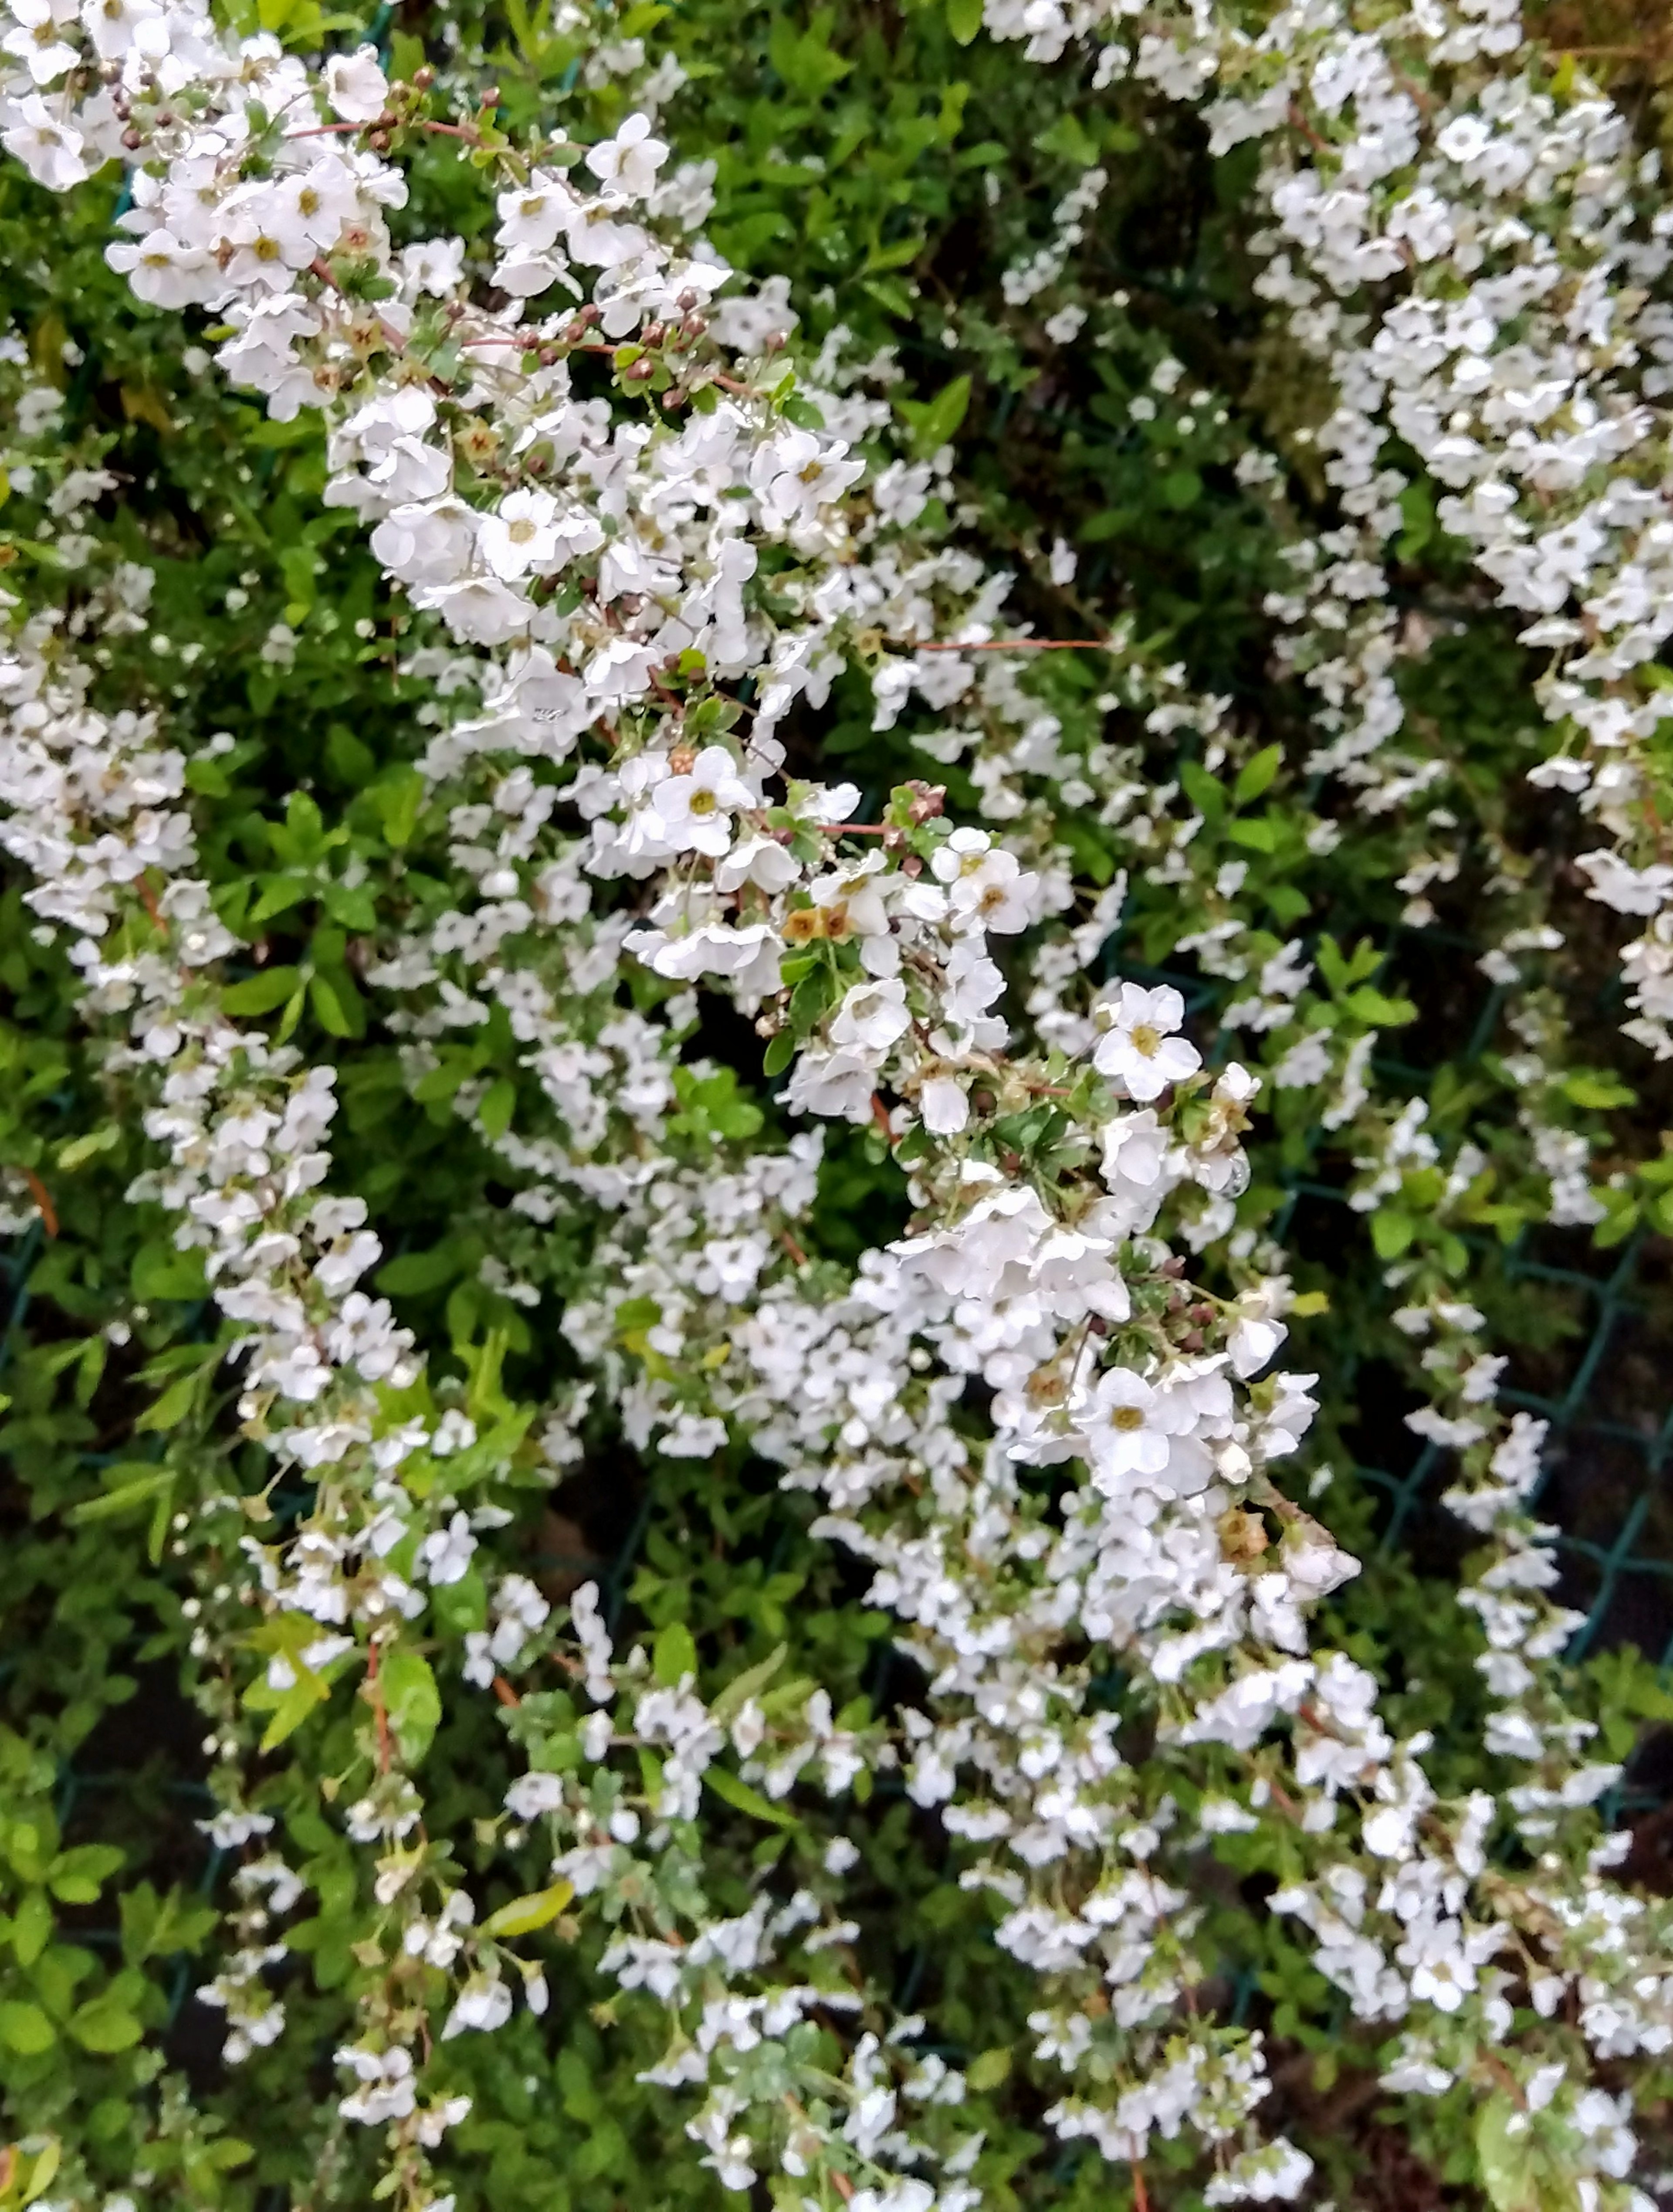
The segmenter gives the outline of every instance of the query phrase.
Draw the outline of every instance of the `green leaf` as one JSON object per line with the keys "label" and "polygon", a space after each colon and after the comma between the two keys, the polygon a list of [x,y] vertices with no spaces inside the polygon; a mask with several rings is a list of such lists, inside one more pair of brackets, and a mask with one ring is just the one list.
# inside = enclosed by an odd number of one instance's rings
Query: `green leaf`
{"label": "green leaf", "polygon": [[27,1968],[34,1964],[52,1936],[55,1923],[51,1906],[44,1890],[33,1887],[26,1893],[14,1917],[11,1942],[19,1965]]}
{"label": "green leaf", "polygon": [[785,1662],[789,1646],[780,1642],[766,1659],[732,1679],[711,1703],[711,1713],[718,1723],[726,1726],[752,1697],[763,1691]]}
{"label": "green leaf", "polygon": [[385,841],[396,849],[404,847],[414,836],[427,789],[416,770],[406,769],[374,785],[368,794],[379,816]]}
{"label": "green leaf", "polygon": [[417,1765],[426,1753],[441,1719],[441,1702],[431,1667],[421,1654],[402,1647],[385,1656],[377,1677],[387,1717],[404,1761],[409,1766]]}
{"label": "green leaf", "polygon": [[209,1295],[202,1250],[197,1248],[181,1249],[168,1242],[157,1238],[140,1247],[130,1267],[130,1285],[134,1297],[141,1302],[202,1300]]}
{"label": "green leaf", "polygon": [[696,1674],[697,1658],[695,1645],[691,1632],[682,1622],[667,1623],[657,1634],[653,1648],[653,1668],[657,1680],[665,1687],[676,1687],[683,1677]]}
{"label": "green leaf", "polygon": [[978,2054],[967,2068],[967,2080],[973,2089],[981,2092],[997,2087],[1009,2078],[1012,2064],[1012,2052],[1009,2045],[992,2046]]}
{"label": "green leaf", "polygon": [[143,2029],[137,2015],[107,1996],[81,2006],[68,2022],[70,2033],[88,2051],[102,2055],[112,2055],[129,2048],[139,2040]]}
{"label": "green leaf", "polygon": [[1372,1239],[1378,1255],[1385,1261],[1395,1260],[1409,1247],[1415,1233],[1416,1224],[1409,1215],[1397,1210],[1385,1207],[1378,1210],[1371,1218]]}
{"label": "green leaf", "polygon": [[910,430],[913,450],[919,459],[928,459],[952,439],[965,418],[971,394],[971,379],[967,374],[953,379],[931,401],[919,403],[900,398],[894,403]]}
{"label": "green leaf", "polygon": [[221,994],[223,1010],[233,1016],[264,1014],[284,1004],[298,988],[301,981],[295,967],[283,966],[264,971],[248,980],[228,987]]}
{"label": "green leaf", "polygon": [[290,1687],[277,1694],[267,1690],[264,1681],[245,1692],[244,1703],[253,1710],[271,1710],[272,1716],[259,1746],[264,1753],[275,1749],[303,1724],[316,1707],[330,1697],[330,1685],[323,1677],[294,1663],[297,1679]]}
{"label": "green leaf", "polygon": [[452,1239],[446,1239],[427,1252],[403,1254],[379,1267],[375,1279],[377,1289],[389,1296],[416,1295],[435,1290],[452,1281],[462,1273],[465,1263],[462,1247]]}
{"label": "green leaf", "polygon": [[172,1492],[174,1478],[173,1469],[155,1470],[124,1483],[98,1497],[81,1502],[71,1509],[67,1517],[73,1526],[85,1526],[118,1517],[150,1504],[160,1496]]}
{"label": "green leaf", "polygon": [[62,1171],[72,1171],[96,1155],[116,1146],[121,1140],[121,1128],[113,1120],[95,1130],[64,1144],[58,1152],[58,1164]]}
{"label": "green leaf", "polygon": [[983,24],[983,0],[947,0],[947,15],[949,32],[955,41],[961,47],[973,44]]}
{"label": "green leaf", "polygon": [[478,1109],[478,1120],[486,1134],[495,1140],[504,1136],[510,1126],[516,1105],[517,1093],[515,1084],[508,1079],[501,1078],[490,1086]]}
{"label": "green leaf", "polygon": [[1181,786],[1193,806],[1209,820],[1216,820],[1226,811],[1227,798],[1223,787],[1199,762],[1187,758],[1179,763],[1179,776]]}
{"label": "green leaf", "polygon": [[56,1898],[72,1905],[94,1903],[106,1880],[122,1866],[126,1854],[118,1846],[88,1844],[59,1854],[48,1869],[48,1884]]}
{"label": "green leaf", "polygon": [[316,971],[309,980],[309,994],[317,1019],[328,1034],[342,1038],[355,1037],[364,1033],[364,1012],[354,988],[344,974]]}
{"label": "green leaf", "polygon": [[1629,1106],[1635,1102],[1636,1092],[1605,1073],[1581,1071],[1566,1076],[1561,1086],[1566,1097],[1582,1108],[1604,1110]]}
{"label": "green leaf", "polygon": [[712,1765],[704,1772],[704,1784],[730,1808],[754,1818],[788,1830],[799,1825],[794,1814],[773,1803],[755,1789],[724,1768]]}
{"label": "green leaf", "polygon": [[45,2012],[32,2002],[19,2001],[0,2002],[0,2041],[23,2056],[37,2056],[51,2048],[57,2039],[56,2030]]}
{"label": "green leaf", "polygon": [[482,1933],[492,1937],[515,1936],[532,1932],[553,1920],[566,1908],[574,1896],[573,1883],[561,1881],[549,1888],[518,1898],[496,1910],[483,1924]]}
{"label": "green leaf", "polygon": [[1068,109],[1045,131],[1034,140],[1036,149],[1058,157],[1085,171],[1098,162],[1100,150],[1080,115]]}
{"label": "green leaf", "polygon": [[1346,1010],[1368,1026],[1397,1027],[1409,1024],[1416,1018],[1417,1010],[1413,1001],[1403,998],[1393,999],[1367,985],[1349,992],[1343,1002]]}
{"label": "green leaf", "polygon": [[1234,787],[1234,804],[1239,806],[1252,803],[1266,791],[1276,776],[1282,757],[1282,748],[1275,744],[1264,749],[1249,760],[1240,771]]}
{"label": "green leaf", "polygon": [[1533,2137],[1526,2118],[1504,2094],[1496,2094],[1482,2104],[1475,2121],[1475,2142],[1482,2188],[1496,2212],[1539,2212],[1539,2194],[1533,2175]]}
{"label": "green leaf", "polygon": [[166,1432],[176,1427],[192,1413],[197,1399],[202,1376],[201,1370],[178,1377],[136,1420],[134,1426],[140,1431]]}
{"label": "green leaf", "polygon": [[22,2201],[26,2206],[35,2203],[44,2193],[58,2172],[61,2161],[61,2147],[57,2139],[49,2141],[39,2154],[24,2191]]}
{"label": "green leaf", "polygon": [[1165,505],[1177,512],[1186,512],[1197,502],[1203,489],[1202,478],[1195,470],[1181,467],[1168,471],[1161,479],[1161,491]]}

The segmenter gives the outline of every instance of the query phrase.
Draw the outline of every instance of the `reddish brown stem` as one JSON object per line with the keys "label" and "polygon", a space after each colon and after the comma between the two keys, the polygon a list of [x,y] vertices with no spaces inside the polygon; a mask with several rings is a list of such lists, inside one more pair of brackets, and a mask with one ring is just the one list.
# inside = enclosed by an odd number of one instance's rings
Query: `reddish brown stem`
{"label": "reddish brown stem", "polygon": [[508,1708],[515,1708],[520,1705],[520,1697],[503,1674],[496,1674],[493,1679],[492,1688],[496,1699],[503,1705]]}
{"label": "reddish brown stem", "polygon": [[58,1218],[45,1186],[33,1170],[25,1167],[22,1171],[33,1198],[40,1213],[44,1228],[48,1238],[56,1238],[58,1232]]}
{"label": "reddish brown stem", "polygon": [[379,1680],[379,1648],[375,1640],[369,1644],[367,1668],[367,1681],[374,1711],[377,1735],[379,1771],[387,1775],[392,1763],[392,1749],[387,1713]]}

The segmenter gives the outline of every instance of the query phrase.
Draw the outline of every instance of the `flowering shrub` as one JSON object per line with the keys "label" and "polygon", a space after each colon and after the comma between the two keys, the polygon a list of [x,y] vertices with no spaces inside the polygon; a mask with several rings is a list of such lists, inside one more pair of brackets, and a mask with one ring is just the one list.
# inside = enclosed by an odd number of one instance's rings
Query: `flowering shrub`
{"label": "flowering shrub", "polygon": [[[966,2212],[980,2203],[1482,2203],[1507,2212],[1652,2205],[1673,2051],[1673,1923],[1632,1867],[1615,1790],[1640,1728],[1673,1708],[1630,1653],[1568,1663],[1576,1612],[1537,1505],[1549,1439],[1505,1376],[1561,1325],[1502,1255],[1545,1226],[1600,1247],[1673,1229],[1659,1107],[1673,1036],[1668,398],[1670,214],[1647,131],[1497,0],[1375,9],[950,0],[895,17],[654,4],[349,20],[296,0],[215,14],[181,0],[3,0],[4,461],[3,1197],[19,1289],[4,1377],[13,1490],[0,1782],[0,2072],[14,2116],[0,2202],[63,2207],[699,2205],[753,2191],[788,2212]],[[1446,1465],[1443,1557],[1390,1550],[1355,1458],[1397,1459],[1407,1437]],[[1295,1205],[1303,1185],[1343,1201],[1321,1239]]]}

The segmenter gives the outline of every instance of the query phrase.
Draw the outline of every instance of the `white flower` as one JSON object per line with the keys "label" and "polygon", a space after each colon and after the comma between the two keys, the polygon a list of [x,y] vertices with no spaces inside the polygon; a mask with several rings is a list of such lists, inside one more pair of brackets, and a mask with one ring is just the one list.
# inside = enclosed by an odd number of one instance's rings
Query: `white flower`
{"label": "white flower", "polygon": [[219,270],[206,251],[181,246],[166,228],[151,231],[139,240],[118,240],[106,248],[106,260],[113,271],[127,276],[136,296],[149,304],[167,308],[180,308],[203,298],[205,271],[218,278]]}
{"label": "white flower", "polygon": [[962,1131],[969,1121],[969,1102],[963,1088],[952,1074],[942,1073],[926,1078],[919,1091],[919,1108],[924,1127],[936,1135],[953,1135]]}
{"label": "white flower", "polygon": [[1097,1476],[1116,1479],[1134,1474],[1159,1475],[1167,1468],[1172,1449],[1169,1435],[1161,1425],[1160,1397],[1152,1386],[1127,1369],[1109,1369],[1100,1376],[1082,1425],[1087,1438],[1088,1457]]}
{"label": "white flower", "polygon": [[370,124],[386,109],[388,85],[373,46],[365,44],[350,55],[333,55],[325,64],[324,79],[327,99],[333,111],[345,121]]}
{"label": "white flower", "polygon": [[668,157],[668,145],[652,136],[650,119],[640,112],[626,118],[614,137],[593,146],[585,155],[586,165],[615,197],[629,199],[646,198],[655,189],[658,172]]}
{"label": "white flower", "polygon": [[558,504],[549,493],[535,487],[518,487],[506,496],[497,510],[482,516],[477,541],[483,557],[496,576],[509,581],[553,562],[561,542],[556,524]]}
{"label": "white flower", "polygon": [[0,143],[24,165],[39,183],[52,191],[64,191],[83,180],[91,172],[82,151],[84,143],[81,133],[70,125],[56,118],[39,94],[33,94],[13,104],[16,122],[0,135]]}
{"label": "white flower", "polygon": [[60,35],[58,14],[52,0],[9,0],[9,9],[15,26],[0,40],[0,47],[24,63],[34,84],[43,88],[54,82],[78,63],[79,55]]}
{"label": "white flower", "polygon": [[435,1530],[424,1539],[420,1553],[432,1584],[446,1585],[459,1583],[467,1572],[476,1546],[467,1514],[456,1510],[445,1529]]}
{"label": "white flower", "polygon": [[912,1025],[903,984],[897,979],[887,978],[851,987],[830,1026],[831,1042],[839,1048],[857,1047],[872,1053],[885,1053]]}
{"label": "white flower", "polygon": [[717,858],[726,854],[731,843],[731,810],[755,805],[755,794],[738,775],[731,756],[724,746],[712,745],[699,753],[688,774],[670,775],[655,787],[651,803],[670,850],[696,850]]}
{"label": "white flower", "polygon": [[1177,989],[1165,986],[1150,991],[1124,981],[1112,1010],[1112,1022],[1100,1038],[1094,1055],[1094,1066],[1136,1101],[1149,1102],[1197,1071],[1201,1066],[1200,1054],[1186,1041],[1173,1035],[1184,1019],[1184,1002]]}

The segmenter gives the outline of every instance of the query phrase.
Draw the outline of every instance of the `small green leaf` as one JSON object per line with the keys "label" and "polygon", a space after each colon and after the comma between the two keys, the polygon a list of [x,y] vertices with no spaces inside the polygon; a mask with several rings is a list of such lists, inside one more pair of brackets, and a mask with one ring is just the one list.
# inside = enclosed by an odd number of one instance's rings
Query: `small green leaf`
{"label": "small green leaf", "polygon": [[34,1887],[26,1893],[13,1919],[12,1946],[20,1966],[31,1966],[42,1953],[53,1931],[54,1919],[49,1901],[42,1890]]}
{"label": "small green leaf", "polygon": [[143,1303],[157,1300],[189,1301],[207,1297],[208,1287],[202,1252],[197,1248],[182,1249],[161,1239],[154,1239],[139,1248],[130,1267],[130,1284],[134,1297]]}
{"label": "small green leaf", "polygon": [[502,1078],[491,1085],[478,1108],[478,1120],[485,1133],[492,1139],[502,1139],[510,1126],[515,1109],[517,1097],[516,1085],[510,1079]]}
{"label": "small green leaf", "polygon": [[1252,803],[1266,791],[1276,777],[1282,762],[1282,747],[1276,744],[1264,749],[1247,762],[1238,775],[1234,789],[1234,803],[1239,806]]}
{"label": "small green leaf", "polygon": [[172,1491],[174,1476],[172,1469],[151,1472],[122,1484],[96,1498],[82,1501],[71,1509],[67,1517],[73,1526],[85,1526],[115,1518],[151,1504],[158,1496]]}
{"label": "small green leaf", "polygon": [[798,1825],[795,1815],[786,1809],[774,1805],[757,1790],[725,1769],[712,1765],[704,1771],[704,1784],[732,1809],[783,1828],[793,1828]]}
{"label": "small green leaf", "polygon": [[285,1003],[300,987],[300,975],[294,967],[282,966],[265,971],[246,981],[227,987],[221,994],[222,1007],[232,1016],[258,1015],[270,1012]]}
{"label": "small green leaf", "polygon": [[20,2000],[0,2002],[0,2041],[23,2056],[37,2056],[52,2047],[58,2038],[51,2019],[38,2005]]}
{"label": "small green leaf", "polygon": [[1637,1094],[1624,1084],[1601,1072],[1576,1072],[1565,1077],[1561,1087],[1565,1096],[1579,1107],[1602,1110],[1627,1107],[1634,1103]]}
{"label": "small green leaf", "polygon": [[[328,1698],[330,1687],[322,1676],[298,1667],[295,1684],[278,1695],[272,1706],[272,1717],[263,1736],[260,1747],[264,1753],[275,1749],[305,1722],[316,1707]],[[265,1700],[258,1706],[255,1698],[246,1692],[245,1703],[256,1710],[268,1710]]]}
{"label": "small green leaf", "polygon": [[140,2039],[142,2031],[140,2019],[120,2004],[107,1997],[93,2001],[77,2009],[68,2022],[70,2033],[84,2049],[102,2055],[112,2055],[130,2047]]}
{"label": "small green leaf", "polygon": [[465,1262],[460,1246],[450,1238],[427,1252],[403,1254],[390,1261],[379,1270],[375,1279],[378,1289],[388,1296],[415,1295],[435,1290],[455,1279],[462,1272]]}
{"label": "small green leaf", "polygon": [[1186,759],[1180,763],[1178,772],[1181,786],[1193,806],[1209,820],[1216,820],[1224,814],[1227,804],[1224,787],[1198,761]]}
{"label": "small green leaf", "polygon": [[179,1376],[135,1423],[136,1431],[166,1432],[176,1427],[191,1414],[197,1398],[202,1376],[202,1370]]}
{"label": "small green leaf", "polygon": [[1372,1239],[1378,1255],[1385,1261],[1396,1259],[1409,1248],[1414,1238],[1416,1224],[1410,1216],[1396,1209],[1382,1208],[1373,1214],[1371,1220]]}
{"label": "small green leaf", "polygon": [[659,1630],[653,1646],[653,1668],[657,1680],[665,1687],[675,1687],[686,1675],[695,1675],[697,1659],[694,1641],[688,1628],[682,1622],[670,1622]]}
{"label": "small green leaf", "polygon": [[1525,2115],[1519,2115],[1509,2098],[1499,2093],[1484,2101],[1476,2115],[1475,2140],[1482,2188],[1496,2212],[1538,2212],[1539,2197],[1532,2170],[1533,2138]]}
{"label": "small green leaf", "polygon": [[1196,471],[1187,468],[1179,468],[1169,471],[1163,477],[1161,486],[1161,496],[1166,505],[1176,512],[1185,512],[1193,507],[1200,497],[1203,488],[1202,477]]}
{"label": "small green leaf", "polygon": [[789,1646],[781,1642],[767,1658],[734,1678],[711,1703],[711,1713],[718,1723],[726,1726],[750,1698],[764,1690],[785,1662]]}
{"label": "small green leaf", "polygon": [[992,2046],[978,2054],[967,2069],[967,2080],[973,2089],[981,2092],[997,2087],[1009,2077],[1012,2064],[1012,2052],[1009,2045]]}
{"label": "small green leaf", "polygon": [[426,1753],[441,1719],[441,1700],[428,1662],[418,1652],[399,1648],[384,1657],[378,1679],[386,1715],[405,1764],[416,1765]]}
{"label": "small green leaf", "polygon": [[56,2138],[49,2141],[39,2154],[23,2194],[23,2203],[26,2206],[35,2203],[44,2193],[58,2172],[61,2161],[61,2146]]}
{"label": "small green leaf", "polygon": [[59,1147],[57,1164],[63,1171],[72,1171],[96,1155],[114,1147],[121,1141],[121,1129],[115,1121],[110,1121],[96,1130],[69,1141]]}
{"label": "small green leaf", "polygon": [[973,43],[982,26],[984,9],[982,0],[947,0],[947,13],[949,33],[957,45],[966,46]]}
{"label": "small green leaf", "polygon": [[951,440],[965,418],[971,394],[971,378],[966,374],[953,379],[933,399],[924,403],[897,398],[896,406],[910,429],[914,453],[921,459],[927,459]]}
{"label": "small green leaf", "polygon": [[493,1937],[516,1936],[532,1932],[553,1920],[566,1908],[574,1895],[573,1883],[561,1881],[549,1888],[518,1898],[495,1911],[483,1924],[483,1934]]}

